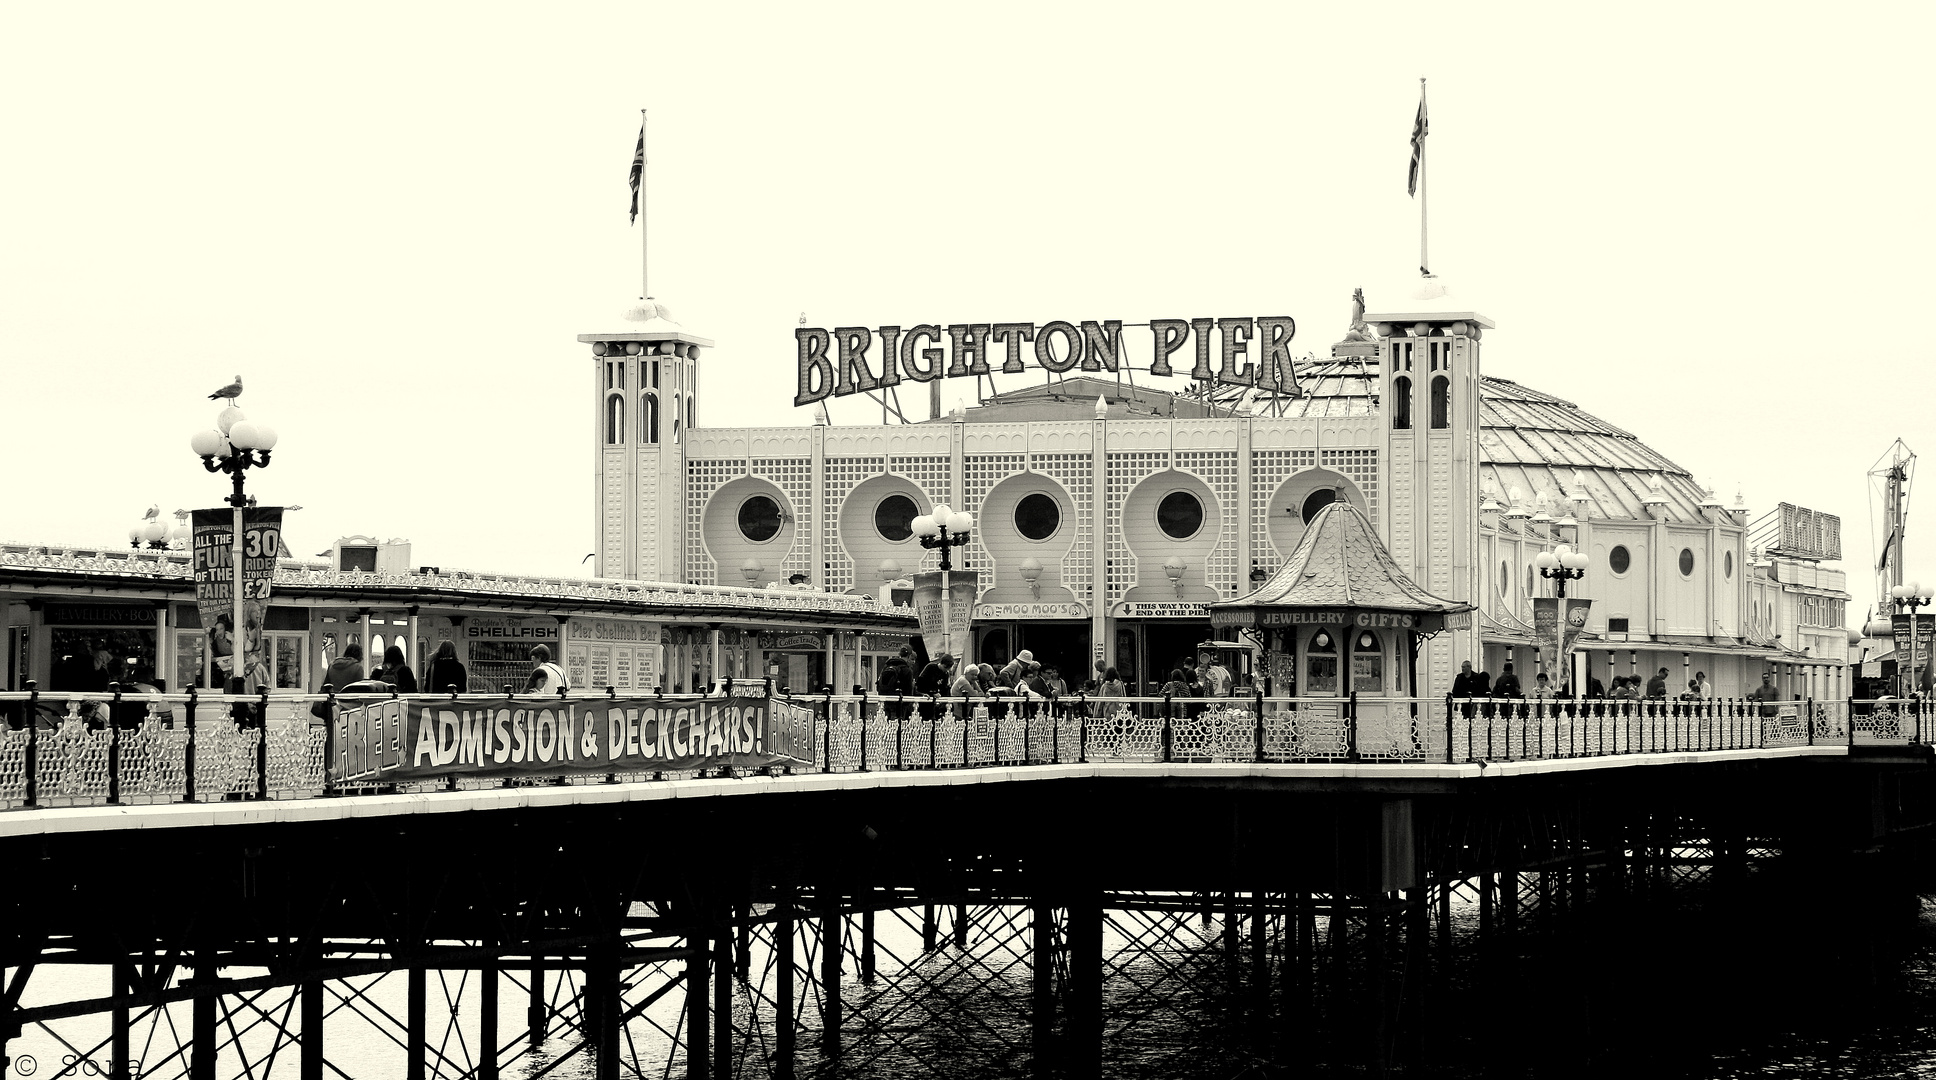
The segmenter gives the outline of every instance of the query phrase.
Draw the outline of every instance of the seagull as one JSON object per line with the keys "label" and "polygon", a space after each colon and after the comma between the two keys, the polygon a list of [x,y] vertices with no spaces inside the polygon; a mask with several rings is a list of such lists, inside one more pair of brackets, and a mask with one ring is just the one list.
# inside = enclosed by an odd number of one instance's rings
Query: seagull
{"label": "seagull", "polygon": [[158,504],[153,504],[144,514],[144,520],[154,520],[158,519],[160,512]]}
{"label": "seagull", "polygon": [[238,374],[232,383],[219,389],[208,396],[209,400],[228,399],[234,399],[239,397],[243,390],[242,378]]}

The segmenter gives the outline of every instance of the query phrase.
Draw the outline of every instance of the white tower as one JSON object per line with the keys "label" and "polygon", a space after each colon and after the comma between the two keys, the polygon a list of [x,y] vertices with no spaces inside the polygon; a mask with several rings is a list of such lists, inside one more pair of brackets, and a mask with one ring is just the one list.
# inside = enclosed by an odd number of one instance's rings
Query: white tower
{"label": "white tower", "polygon": [[[1417,582],[1439,596],[1478,604],[1482,597],[1477,555],[1480,493],[1480,337],[1495,323],[1455,301],[1436,277],[1414,285],[1382,313],[1365,315],[1380,339],[1380,375],[1391,489],[1386,501],[1388,546],[1395,559]],[[1434,696],[1447,693],[1460,660],[1481,660],[1477,627],[1442,634],[1421,650],[1418,673],[1419,691]]]}
{"label": "white tower", "polygon": [[595,463],[598,488],[595,553],[596,576],[646,580],[683,581],[683,539],[684,434],[696,422],[697,361],[701,348],[711,348],[713,341],[693,335],[670,319],[665,306],[648,297],[626,308],[612,332],[581,334],[577,340],[591,345],[593,357]]}

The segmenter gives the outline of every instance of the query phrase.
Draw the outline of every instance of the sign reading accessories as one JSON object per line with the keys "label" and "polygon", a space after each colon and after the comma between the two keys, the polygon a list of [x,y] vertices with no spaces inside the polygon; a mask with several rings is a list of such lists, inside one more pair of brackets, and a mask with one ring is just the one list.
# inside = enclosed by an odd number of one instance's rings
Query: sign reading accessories
{"label": "sign reading accessories", "polygon": [[[1049,372],[1118,372],[1125,360],[1122,320],[1057,321],[1040,325],[1017,322],[938,325],[850,327],[796,329],[798,379],[795,405],[897,385],[905,379],[916,382],[991,374],[991,350],[1001,347],[1000,372],[1011,374],[1024,372],[1023,346],[1030,345],[1035,365]],[[1149,320],[1152,348],[1147,368],[1132,362],[1131,368],[1166,377],[1174,374],[1171,357],[1194,339],[1194,363],[1187,373],[1195,380],[1269,387],[1296,394],[1297,383],[1290,350],[1296,320],[1285,316]],[[877,361],[868,357],[877,340],[880,346]],[[1254,363],[1249,350],[1253,342],[1258,346]]]}

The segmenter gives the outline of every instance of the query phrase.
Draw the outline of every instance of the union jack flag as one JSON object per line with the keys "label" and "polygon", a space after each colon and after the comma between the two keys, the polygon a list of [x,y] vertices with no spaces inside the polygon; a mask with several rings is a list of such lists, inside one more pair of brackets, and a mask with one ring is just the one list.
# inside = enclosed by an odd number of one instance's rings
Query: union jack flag
{"label": "union jack flag", "polygon": [[[1412,151],[1408,179],[1408,195],[1416,197],[1424,149],[1424,141],[1429,129],[1424,91],[1422,87],[1420,102],[1411,138]],[[637,165],[635,165],[635,177],[634,184],[636,188]]]}
{"label": "union jack flag", "polygon": [[634,157],[630,170],[629,184],[631,191],[631,222],[636,223],[639,210],[639,194],[642,181],[642,174],[645,162],[645,130],[643,120]]}

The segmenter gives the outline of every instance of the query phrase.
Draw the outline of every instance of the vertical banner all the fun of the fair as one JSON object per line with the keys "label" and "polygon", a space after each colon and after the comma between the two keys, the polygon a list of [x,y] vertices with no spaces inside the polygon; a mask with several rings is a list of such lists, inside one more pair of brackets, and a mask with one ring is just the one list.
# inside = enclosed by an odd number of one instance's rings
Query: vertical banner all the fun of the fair
{"label": "vertical banner all the fun of the fair", "polygon": [[225,688],[233,673],[245,677],[245,693],[261,688],[268,680],[263,631],[275,567],[282,553],[280,507],[251,507],[243,509],[243,544],[241,576],[243,663],[240,672],[235,672],[235,642],[236,578],[233,553],[233,510],[229,508],[194,510],[192,520],[196,601],[213,660],[215,686]]}

